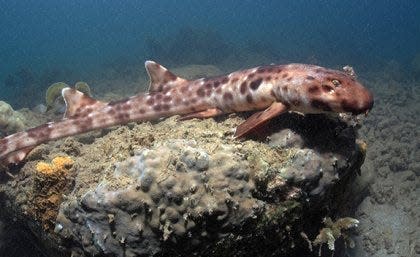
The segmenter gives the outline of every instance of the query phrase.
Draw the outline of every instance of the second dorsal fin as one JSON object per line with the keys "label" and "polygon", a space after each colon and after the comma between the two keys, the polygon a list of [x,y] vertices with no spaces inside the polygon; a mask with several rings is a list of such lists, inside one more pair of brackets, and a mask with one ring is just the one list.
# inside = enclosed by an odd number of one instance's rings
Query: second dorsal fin
{"label": "second dorsal fin", "polygon": [[96,100],[73,88],[67,87],[62,89],[62,95],[65,101],[66,105],[66,110],[64,116],[66,118],[70,118],[78,116],[82,116],[86,115],[96,109],[102,108],[106,103]]}
{"label": "second dorsal fin", "polygon": [[181,78],[177,76],[161,65],[153,61],[145,61],[145,67],[150,79],[149,92],[160,92],[181,84],[188,80]]}

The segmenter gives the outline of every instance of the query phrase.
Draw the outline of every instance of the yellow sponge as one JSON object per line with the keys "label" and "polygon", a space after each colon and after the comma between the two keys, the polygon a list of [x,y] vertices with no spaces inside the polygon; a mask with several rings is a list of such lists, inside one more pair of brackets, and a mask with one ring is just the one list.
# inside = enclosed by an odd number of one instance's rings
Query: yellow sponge
{"label": "yellow sponge", "polygon": [[36,170],[40,173],[44,175],[49,175],[62,173],[69,170],[68,169],[74,164],[74,162],[70,157],[66,157],[60,156],[61,157],[56,157],[52,160],[51,164],[45,162],[41,162],[37,163],[36,168]]}

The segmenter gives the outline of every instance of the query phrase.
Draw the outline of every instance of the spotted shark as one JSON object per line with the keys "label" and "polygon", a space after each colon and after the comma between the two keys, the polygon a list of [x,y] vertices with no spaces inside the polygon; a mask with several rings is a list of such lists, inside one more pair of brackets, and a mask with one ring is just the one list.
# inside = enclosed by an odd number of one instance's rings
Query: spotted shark
{"label": "spotted shark", "polygon": [[16,133],[0,139],[0,161],[5,165],[16,164],[22,161],[33,148],[43,143],[53,140],[115,125],[154,120],[179,114],[181,120],[196,118],[209,118],[228,113],[250,111],[256,112],[238,126],[234,135],[235,138],[245,137],[271,119],[285,112],[314,113],[350,113],[355,115],[368,112],[373,106],[373,97],[370,91],[357,81],[354,73],[348,70],[341,71],[324,68],[319,66],[303,64],[271,65],[242,70],[218,77],[189,80],[179,77],[158,63],[151,61],[145,61],[145,67],[150,79],[149,89],[147,93],[142,93],[122,100],[107,102],[98,101],[73,88],[67,87],[62,90],[62,95],[65,101],[66,109],[63,119]]}

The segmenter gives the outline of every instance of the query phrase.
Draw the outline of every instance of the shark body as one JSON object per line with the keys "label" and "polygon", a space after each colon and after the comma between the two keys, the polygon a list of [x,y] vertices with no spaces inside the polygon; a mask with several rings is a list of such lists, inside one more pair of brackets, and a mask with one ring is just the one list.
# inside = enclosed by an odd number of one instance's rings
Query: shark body
{"label": "shark body", "polygon": [[285,112],[292,111],[303,113],[344,112],[355,114],[365,113],[373,107],[373,95],[356,80],[354,74],[305,64],[269,65],[234,72],[227,75],[211,78],[206,78],[190,81],[177,76],[156,62],[146,61],[145,66],[150,78],[149,92],[136,95],[122,100],[105,103],[94,99],[72,88],[64,88],[62,92],[66,105],[66,111],[63,119],[56,122],[50,122],[43,125],[10,135],[0,140],[0,162],[7,165],[20,163],[34,147],[45,142],[94,130],[135,121],[141,122],[176,115],[181,115],[181,119],[200,118],[208,118],[227,113],[249,111],[258,111],[237,127],[234,137],[243,137],[272,118]]}

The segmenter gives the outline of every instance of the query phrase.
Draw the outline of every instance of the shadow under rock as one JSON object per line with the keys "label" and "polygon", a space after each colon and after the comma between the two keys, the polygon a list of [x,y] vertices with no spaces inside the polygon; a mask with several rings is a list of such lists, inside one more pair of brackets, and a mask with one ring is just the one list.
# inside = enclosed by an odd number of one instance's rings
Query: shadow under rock
{"label": "shadow under rock", "polygon": [[336,117],[330,117],[324,114],[310,114],[302,115],[294,113],[285,113],[273,119],[249,136],[251,138],[257,140],[263,141],[270,135],[285,129],[289,129],[302,137],[304,143],[303,147],[314,149],[320,153],[328,153],[332,152],[347,156],[349,147],[355,144],[356,136],[356,129],[350,126]]}

